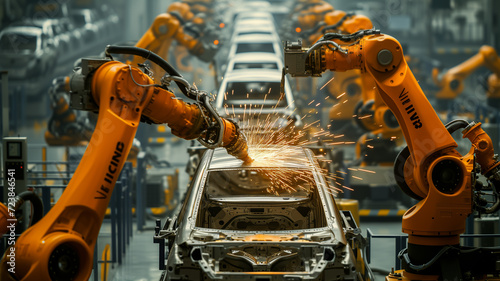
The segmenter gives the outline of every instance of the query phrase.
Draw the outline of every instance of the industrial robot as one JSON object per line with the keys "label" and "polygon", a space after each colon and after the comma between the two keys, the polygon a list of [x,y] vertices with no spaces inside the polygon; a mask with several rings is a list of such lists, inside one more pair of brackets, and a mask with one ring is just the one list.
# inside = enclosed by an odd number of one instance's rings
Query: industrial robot
{"label": "industrial robot", "polygon": [[[193,14],[193,18],[184,17],[185,27],[187,33],[194,35],[205,43],[205,47],[210,46],[215,49],[220,48],[220,45],[227,40],[226,33],[222,31],[225,29],[226,25],[223,20],[215,1],[211,0],[184,0],[174,3],[169,8],[170,12],[179,15],[191,15],[189,14],[176,12],[175,10],[182,10],[187,4],[189,11]],[[209,70],[205,66],[198,63],[193,64],[189,48],[181,43],[174,42],[172,46],[173,50],[171,57],[172,65],[183,74],[192,76],[193,81],[200,82],[211,69],[215,70],[212,58],[199,58],[206,63],[210,61]]]}
{"label": "industrial robot", "polygon": [[[365,132],[379,129],[377,125],[375,129],[369,122],[370,118],[366,119],[366,114],[358,114],[359,107],[366,103],[363,101],[370,102],[377,97],[374,93],[374,84],[370,77],[363,77],[358,69],[339,73],[334,73],[332,80],[328,82],[327,87],[329,93],[335,103],[332,106],[329,111],[330,131],[335,134],[344,136],[344,140],[349,141],[353,140],[355,141]],[[317,42],[324,34],[328,32],[349,34],[360,30],[373,28],[373,26],[370,20],[364,16],[337,10],[325,14],[324,22],[320,22],[309,34],[310,41],[314,40],[311,44]]]}
{"label": "industrial robot", "polygon": [[[91,273],[93,254],[98,235],[115,183],[127,157],[140,122],[155,123],[167,123],[176,136],[186,139],[197,139],[208,148],[225,147],[230,155],[247,162],[252,161],[248,156],[246,139],[235,123],[220,117],[211,105],[211,99],[208,94],[193,87],[173,68],[162,58],[148,50],[132,47],[107,46],[106,57],[101,59],[82,59],[81,68],[75,70],[70,79],[71,97],[76,109],[98,112],[98,121],[93,135],[78,167],[63,194],[53,208],[38,222],[23,233],[5,254],[0,266],[0,277],[1,281],[16,280],[88,280]],[[140,56],[157,64],[169,74],[162,78],[164,83],[160,84],[141,69],[112,59],[112,54],[122,54]],[[191,104],[176,97],[169,88],[170,82],[175,82],[186,96],[194,100]],[[10,265],[7,254],[15,251],[15,269]]]}
{"label": "industrial robot", "polygon": [[[179,45],[183,46],[193,55],[202,61],[209,62],[213,59],[217,51],[221,34],[220,31],[223,26],[219,25],[214,26],[207,21],[207,16],[202,11],[209,11],[208,6],[200,5],[208,1],[185,1],[181,2],[174,2],[168,7],[167,12],[157,16],[151,26],[134,46],[147,49],[167,59],[171,47],[174,40]],[[152,69],[155,80],[159,81],[163,74],[161,69],[153,64]],[[138,65],[144,63],[145,59],[136,56],[129,62],[133,65]]]}
{"label": "industrial robot", "polygon": [[[405,61],[401,45],[396,39],[372,29],[360,31],[350,35],[336,34],[327,34],[320,40],[309,48],[303,47],[300,42],[287,42],[285,49],[285,73],[298,77],[320,76],[325,71],[343,71],[358,69],[374,78],[380,96],[393,113],[401,127],[407,143],[407,148],[403,149],[394,164],[394,169],[396,180],[403,191],[419,202],[405,213],[402,220],[402,231],[408,234],[408,248],[398,254],[402,261],[403,269],[392,273],[385,278],[389,281],[396,280],[483,280],[493,277],[498,278],[500,257],[498,249],[476,248],[460,246],[460,234],[465,231],[466,218],[475,210],[481,213],[492,213],[500,208],[500,164],[497,160],[490,137],[482,130],[481,123],[469,122],[462,120],[453,121],[444,126],[426,97]],[[462,135],[471,142],[471,149],[465,156],[456,151],[457,144],[451,135],[456,130],[462,130]],[[479,173],[489,181],[485,187],[478,179]],[[483,196],[489,192],[494,201],[490,202]],[[333,38],[342,38],[343,44],[334,43]]]}
{"label": "industrial robot", "polygon": [[458,97],[464,89],[464,80],[475,71],[481,67],[487,67],[492,73],[488,76],[487,83],[488,84],[486,93],[487,103],[490,106],[497,109],[500,108],[500,58],[494,48],[490,46],[484,45],[479,49],[478,53],[460,64],[450,69],[443,73],[440,73],[436,67],[433,71],[433,80],[440,88],[435,97],[437,104],[437,110],[448,110],[452,100]]}

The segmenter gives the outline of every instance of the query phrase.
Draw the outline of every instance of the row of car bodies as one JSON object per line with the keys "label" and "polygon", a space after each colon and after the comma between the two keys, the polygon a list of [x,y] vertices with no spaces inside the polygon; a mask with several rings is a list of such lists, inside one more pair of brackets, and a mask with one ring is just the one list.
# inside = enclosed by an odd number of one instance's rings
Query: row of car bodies
{"label": "row of car bodies", "polygon": [[248,147],[254,155],[266,155],[247,165],[230,155],[223,149],[207,150],[188,189],[183,206],[178,216],[171,219],[157,235],[155,239],[167,239],[169,247],[166,269],[160,280],[359,280],[356,258],[344,233],[353,230],[346,217],[338,210],[328,184],[311,150],[295,146]]}
{"label": "row of car bodies", "polygon": [[232,36],[228,48],[227,61],[223,78],[218,91],[216,102],[216,108],[222,116],[229,117],[239,121],[243,129],[255,133],[255,127],[273,127],[277,130],[290,124],[291,118],[296,122],[301,119],[295,116],[295,106],[292,91],[287,79],[282,77],[283,59],[282,48],[272,13],[259,11],[237,13],[234,17]]}
{"label": "row of car bodies", "polygon": [[[232,37],[227,49],[227,61],[215,104],[220,115],[236,120],[249,139],[249,155],[255,160],[251,163],[245,163],[228,154],[225,149],[206,150],[196,165],[192,165],[191,182],[178,215],[168,219],[162,230],[156,231],[155,242],[167,240],[167,260],[161,280],[239,280],[243,281],[306,280],[361,280],[355,254],[350,245],[351,237],[347,238],[344,233],[356,228],[336,206],[332,190],[312,150],[302,147],[270,142],[257,144],[251,140],[270,139],[273,133],[289,125],[295,109],[291,87],[286,79],[282,80],[283,54],[271,13],[254,11],[237,14],[234,18]],[[190,148],[194,155],[198,149]]]}
{"label": "row of car bodies", "polygon": [[92,9],[75,9],[68,12],[65,16],[51,17],[47,14],[34,14],[26,17],[22,20],[11,23],[0,31],[0,70],[5,70],[9,72],[9,78],[13,80],[35,79],[41,77],[46,80],[48,74],[52,74],[58,63],[66,62],[72,60],[74,56],[91,44],[112,34],[113,30],[117,29],[119,24],[118,17],[114,12],[102,17],[98,16],[96,11]]}

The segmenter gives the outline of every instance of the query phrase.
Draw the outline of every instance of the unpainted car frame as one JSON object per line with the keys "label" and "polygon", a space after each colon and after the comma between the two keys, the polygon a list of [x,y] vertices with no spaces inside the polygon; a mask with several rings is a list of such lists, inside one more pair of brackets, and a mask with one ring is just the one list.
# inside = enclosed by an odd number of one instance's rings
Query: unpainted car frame
{"label": "unpainted car frame", "polygon": [[226,72],[230,72],[235,71],[246,69],[270,69],[281,70],[283,67],[283,62],[281,58],[273,54],[267,53],[242,53],[235,56],[228,62]]}
{"label": "unpainted car frame", "polygon": [[[311,150],[299,147],[274,146],[265,148],[249,147],[253,153],[268,153],[273,160],[264,165],[257,162],[247,165],[226,153],[223,149],[207,150],[189,187],[182,207],[178,215],[168,219],[161,231],[158,222],[154,242],[160,244],[160,269],[164,270],[160,280],[253,280],[265,281],[284,280],[288,281],[313,280],[364,280],[356,256],[363,239],[349,212],[340,212]],[[265,186],[276,170],[292,178],[291,182],[304,184],[303,188],[291,193],[268,193]],[[168,247],[166,264],[161,253],[165,253],[165,247]],[[294,171],[303,172],[302,177],[295,177]]]}
{"label": "unpainted car frame", "polygon": [[278,56],[283,56],[280,43],[275,36],[267,34],[244,34],[246,35],[237,36],[231,41],[229,50],[228,59],[230,59],[236,55],[241,53],[262,52],[270,53],[275,54]]}
{"label": "unpainted car frame", "polygon": [[9,71],[9,77],[15,80],[28,78],[26,77],[35,78],[42,77],[48,73],[52,73],[57,61],[57,51],[55,46],[49,38],[48,40],[41,29],[37,27],[15,26],[4,28],[0,33],[0,44],[2,52],[0,54],[0,68]]}

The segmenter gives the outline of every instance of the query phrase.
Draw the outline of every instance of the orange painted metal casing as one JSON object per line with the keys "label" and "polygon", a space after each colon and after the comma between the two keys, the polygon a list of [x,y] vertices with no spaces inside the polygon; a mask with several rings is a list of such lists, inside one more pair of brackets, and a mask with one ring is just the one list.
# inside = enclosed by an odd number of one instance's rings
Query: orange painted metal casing
{"label": "orange painted metal casing", "polygon": [[335,10],[328,13],[324,16],[324,21],[326,25],[332,25],[338,23],[346,14],[346,12],[344,11],[339,10]]}
{"label": "orange painted metal casing", "polygon": [[169,126],[171,129],[173,134],[184,139],[193,139],[198,138],[203,125],[199,107],[194,104],[188,104],[181,99],[177,99],[173,93],[163,91],[158,88],[154,88],[152,98],[154,101],[145,109],[144,114],[156,123],[167,123],[167,120],[178,120],[174,123],[169,122]]}

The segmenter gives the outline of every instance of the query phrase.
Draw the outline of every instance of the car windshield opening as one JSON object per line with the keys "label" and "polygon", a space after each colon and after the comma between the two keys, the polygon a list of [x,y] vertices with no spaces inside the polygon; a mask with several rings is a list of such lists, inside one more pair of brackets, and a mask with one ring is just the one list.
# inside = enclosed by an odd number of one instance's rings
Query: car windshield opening
{"label": "car windshield opening", "polygon": [[229,230],[256,231],[265,231],[307,229],[327,226],[323,209],[312,172],[306,169],[294,168],[253,168],[251,169],[222,169],[210,171],[205,183],[196,225],[202,227]]}
{"label": "car windshield opening", "polygon": [[253,31],[243,31],[238,33],[238,35],[245,35],[262,34],[271,35],[271,32],[269,31],[255,31],[251,30]]}
{"label": "car windshield opening", "polygon": [[239,82],[228,82],[226,89],[226,99],[225,103],[230,104],[241,104],[241,101],[250,100],[262,100],[261,104],[265,107],[284,106],[284,96],[280,92],[280,82],[271,82],[255,81],[243,82],[237,81]]}
{"label": "car windshield opening", "polygon": [[258,52],[274,53],[275,51],[273,45],[273,43],[239,43],[237,46],[236,53]]}
{"label": "car windshield opening", "polygon": [[234,69],[238,70],[239,69],[260,69],[258,68],[267,69],[278,69],[278,65],[276,63],[272,62],[256,62],[258,63],[252,62],[247,62],[243,63],[235,63],[234,65]]}
{"label": "car windshield opening", "polygon": [[25,34],[9,33],[5,33],[0,39],[0,50],[7,51],[15,52],[26,51],[32,52],[36,51],[37,45],[37,36],[33,35]]}

